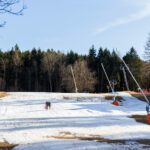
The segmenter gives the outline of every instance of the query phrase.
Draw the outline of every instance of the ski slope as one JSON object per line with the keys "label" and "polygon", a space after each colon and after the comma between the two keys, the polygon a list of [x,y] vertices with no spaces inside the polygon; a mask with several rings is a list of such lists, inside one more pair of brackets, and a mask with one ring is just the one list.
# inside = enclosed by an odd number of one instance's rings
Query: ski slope
{"label": "ski slope", "polygon": [[[142,123],[138,123],[133,119],[128,117],[133,114],[146,115],[145,108],[146,103],[138,100],[135,98],[124,92],[118,92],[118,95],[122,96],[124,100],[122,103],[122,106],[117,106],[111,105],[112,101],[104,99],[103,95],[99,94],[89,94],[87,93],[80,94],[49,93],[30,93],[12,92],[6,97],[0,99],[0,142],[7,141],[10,143],[20,144],[14,150],[28,150],[32,149],[41,150],[51,150],[58,149],[62,150],[69,149],[73,150],[80,149],[78,150],[86,149],[91,150],[102,149],[106,150],[125,149],[133,148],[138,149],[142,149],[143,144],[135,144],[131,142],[125,145],[118,144],[102,143],[94,141],[86,141],[75,139],[57,139],[52,136],[62,136],[62,134],[68,132],[74,135],[86,137],[90,135],[97,136],[108,139],[125,139],[129,140],[138,139],[150,139],[150,126]],[[50,101],[52,104],[50,110],[44,110],[45,101]]]}

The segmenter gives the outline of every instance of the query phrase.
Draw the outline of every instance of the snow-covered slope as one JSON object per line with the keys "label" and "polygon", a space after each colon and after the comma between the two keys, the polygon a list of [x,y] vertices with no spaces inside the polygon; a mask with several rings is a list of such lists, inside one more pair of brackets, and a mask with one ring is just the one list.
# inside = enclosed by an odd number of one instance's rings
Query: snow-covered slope
{"label": "snow-covered slope", "polygon": [[[150,139],[150,126],[145,124],[138,123],[134,120],[127,117],[133,114],[137,114],[142,115],[146,114],[145,109],[145,103],[140,101],[126,93],[122,92],[117,93],[122,96],[124,99],[122,106],[115,106],[110,103],[113,101],[106,101],[102,95],[98,94],[74,94],[52,93],[9,93],[9,96],[0,99],[0,141],[7,141],[10,143],[22,144],[14,149],[24,149],[37,149],[35,150],[41,149],[48,150],[55,149],[113,149],[113,144],[111,145],[104,143],[98,143],[94,141],[66,140],[57,140],[51,137],[54,136],[59,136],[63,132],[69,132],[76,135],[81,136],[98,135],[104,138],[111,139]],[[45,101],[50,101],[52,105],[50,110],[44,110]]]}

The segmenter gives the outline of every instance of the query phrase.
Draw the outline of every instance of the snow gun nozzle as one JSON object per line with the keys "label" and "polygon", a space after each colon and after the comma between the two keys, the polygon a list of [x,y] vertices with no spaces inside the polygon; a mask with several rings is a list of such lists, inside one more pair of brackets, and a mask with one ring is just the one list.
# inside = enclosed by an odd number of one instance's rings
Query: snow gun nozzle
{"label": "snow gun nozzle", "polygon": [[119,103],[116,99],[115,102],[114,100],[112,104],[116,106],[119,106]]}

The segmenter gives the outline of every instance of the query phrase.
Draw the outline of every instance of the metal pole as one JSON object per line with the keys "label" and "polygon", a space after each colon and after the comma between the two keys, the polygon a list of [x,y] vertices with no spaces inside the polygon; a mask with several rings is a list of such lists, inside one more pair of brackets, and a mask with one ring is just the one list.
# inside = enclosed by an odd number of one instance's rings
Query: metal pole
{"label": "metal pole", "polygon": [[129,87],[126,75],[125,69],[126,68],[122,67],[123,72],[125,81],[126,87],[129,92]]}
{"label": "metal pole", "polygon": [[71,65],[71,70],[74,82],[75,88],[75,92],[78,93],[78,91],[75,79],[72,67]]}
{"label": "metal pole", "polygon": [[107,74],[103,65],[103,63],[101,63],[101,65],[103,69],[104,72],[109,84],[112,91],[114,94],[114,90],[111,84]]}
{"label": "metal pole", "polygon": [[148,99],[144,93],[140,86],[133,75],[129,68],[125,62],[118,53],[117,53],[119,57],[122,61],[129,72],[131,76],[137,85],[143,96],[147,102],[149,105],[150,103]]}

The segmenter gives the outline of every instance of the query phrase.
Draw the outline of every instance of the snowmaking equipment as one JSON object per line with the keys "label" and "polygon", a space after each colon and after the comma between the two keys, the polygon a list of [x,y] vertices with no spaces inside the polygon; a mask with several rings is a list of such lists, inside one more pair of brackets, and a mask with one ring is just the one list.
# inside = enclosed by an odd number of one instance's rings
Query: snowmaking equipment
{"label": "snowmaking equipment", "polygon": [[128,71],[136,84],[138,87],[138,89],[142,94],[144,98],[147,103],[146,107],[147,117],[147,121],[150,125],[150,103],[148,99],[145,94],[141,88],[139,84],[135,78],[131,71],[126,63],[120,55],[118,51],[116,49],[116,53],[120,59],[121,60]]}
{"label": "snowmaking equipment", "polygon": [[112,86],[112,85],[109,79],[103,64],[102,62],[101,65],[102,67],[108,82],[113,94],[113,100],[114,100],[112,104],[118,106],[119,106],[119,103],[116,99],[116,97],[114,89]]}
{"label": "snowmaking equipment", "polygon": [[78,93],[78,91],[75,78],[74,73],[71,65],[71,71],[73,78],[75,89],[75,93]]}
{"label": "snowmaking equipment", "polygon": [[125,83],[127,91],[129,91],[129,87],[126,74],[125,68],[122,64],[120,67],[120,70],[124,71],[123,72]]}

